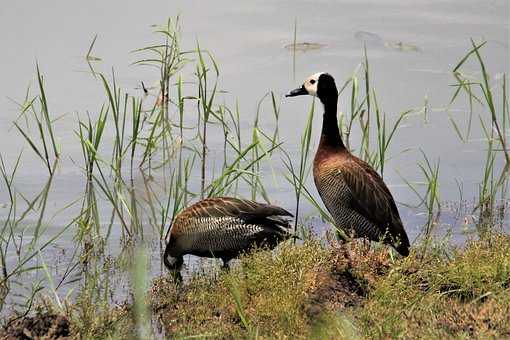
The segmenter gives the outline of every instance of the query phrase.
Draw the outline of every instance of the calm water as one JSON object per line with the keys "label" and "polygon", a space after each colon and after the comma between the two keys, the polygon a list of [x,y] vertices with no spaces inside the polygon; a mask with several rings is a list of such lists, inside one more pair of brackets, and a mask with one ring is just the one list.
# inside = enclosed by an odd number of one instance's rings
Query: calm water
{"label": "calm water", "polygon": [[[470,201],[477,195],[485,154],[485,142],[476,117],[470,140],[463,144],[455,134],[444,109],[453,94],[451,70],[470,48],[470,38],[487,40],[483,55],[495,85],[499,84],[502,74],[509,72],[509,1],[384,1],[278,1],[252,1],[248,3],[229,1],[158,1],[117,4],[92,0],[84,2],[54,1],[50,3],[9,2],[0,9],[0,36],[3,47],[0,56],[0,113],[1,153],[9,168],[24,147],[23,161],[15,182],[16,189],[30,197],[38,191],[46,179],[45,169],[11,124],[20,112],[12,100],[21,101],[29,84],[35,85],[35,64],[37,60],[44,74],[50,109],[54,116],[66,115],[56,123],[58,140],[62,147],[63,158],[50,198],[49,211],[57,211],[82,195],[84,186],[83,175],[79,166],[82,162],[81,149],[75,134],[77,113],[97,113],[105,99],[102,87],[89,73],[83,57],[94,35],[99,34],[93,54],[103,59],[95,64],[96,71],[108,73],[114,68],[120,86],[132,94],[139,94],[138,82],[155,83],[158,75],[154,70],[130,65],[137,57],[129,52],[155,41],[149,25],[163,23],[169,17],[181,14],[183,49],[194,49],[196,39],[214,54],[221,70],[220,87],[228,92],[221,99],[232,105],[239,99],[244,129],[250,127],[259,100],[270,90],[281,96],[281,138],[298,162],[299,140],[311,98],[285,100],[282,94],[298,85],[311,73],[324,70],[335,76],[339,85],[349,78],[362,59],[362,46],[366,43],[371,69],[372,85],[377,91],[379,105],[390,118],[405,110],[422,106],[427,98],[429,111],[426,121],[423,116],[411,116],[397,133],[390,150],[391,159],[386,168],[385,179],[398,202],[416,204],[416,197],[401,178],[419,182],[422,178],[416,163],[423,158],[418,150],[422,149],[432,161],[440,159],[440,191],[442,201],[456,201],[459,197],[456,180],[462,184],[464,198]],[[269,193],[274,202],[290,209],[294,209],[294,193],[284,180],[268,182]],[[425,218],[421,211],[400,206],[401,214],[412,240],[416,236]],[[294,20],[297,20],[298,41],[321,44],[321,48],[297,53],[294,76],[292,52],[283,47],[293,41]],[[76,215],[77,207],[47,219],[50,235]],[[467,120],[467,99],[464,106],[457,105],[449,112],[463,125]],[[268,103],[262,107],[261,126],[271,129],[273,114]],[[349,95],[347,90],[340,99],[339,109],[349,114]],[[72,234],[59,241],[59,248],[75,249]],[[317,114],[314,124],[314,146],[318,135],[321,115]],[[211,153],[219,151],[222,140],[212,141]],[[9,202],[2,182],[0,203]],[[284,167],[278,159],[274,161],[274,169],[283,171]],[[354,135],[350,145],[359,146],[360,137]],[[305,205],[303,215],[313,215],[313,209]],[[474,63],[471,67],[473,76],[480,76]],[[8,209],[0,208],[0,219],[5,217]],[[445,211],[445,224],[454,222]],[[470,214],[470,208],[461,212],[461,218]],[[156,248],[152,257],[158,260],[159,254]],[[314,226],[322,224],[314,219]],[[405,148],[411,151],[401,154]]]}

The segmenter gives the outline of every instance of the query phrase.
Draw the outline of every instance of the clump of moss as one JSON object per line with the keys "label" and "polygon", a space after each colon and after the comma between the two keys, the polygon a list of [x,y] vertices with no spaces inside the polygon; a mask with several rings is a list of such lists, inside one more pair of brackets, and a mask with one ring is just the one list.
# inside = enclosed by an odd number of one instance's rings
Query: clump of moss
{"label": "clump of moss", "polygon": [[85,339],[108,338],[133,338],[136,329],[133,315],[128,305],[102,307],[80,298],[73,303],[66,301],[62,308],[58,308],[50,299],[43,297],[41,302],[34,308],[34,312],[24,315],[13,315],[0,330],[0,339]]}
{"label": "clump of moss", "polygon": [[367,337],[401,337],[412,338],[473,337],[481,338],[510,336],[510,237],[505,235],[495,235],[489,239],[469,242],[464,249],[459,249],[449,256],[436,254],[423,256],[412,255],[399,265],[392,267],[388,275],[377,282],[365,302],[359,309],[358,325]]}
{"label": "clump of moss", "polygon": [[48,339],[52,339],[67,338],[70,334],[70,321],[66,316],[51,312],[38,309],[34,315],[22,317],[15,317],[8,322],[6,327],[2,330],[0,330],[0,337],[3,339],[37,339],[41,338]]}
{"label": "clump of moss", "polygon": [[71,333],[74,337],[85,338],[127,338],[128,335],[134,334],[135,330],[135,325],[134,318],[131,311],[130,305],[126,304],[120,305],[108,305],[100,306],[80,298],[70,306],[66,314],[71,323]]}
{"label": "clump of moss", "polygon": [[109,296],[97,285],[97,281],[83,285],[74,300],[64,300],[57,304],[53,298],[46,295],[41,295],[34,302],[34,310],[24,315],[12,315],[0,331],[0,339],[65,339],[128,338],[132,338],[135,330],[135,320],[130,304],[126,302],[120,305],[110,303]]}

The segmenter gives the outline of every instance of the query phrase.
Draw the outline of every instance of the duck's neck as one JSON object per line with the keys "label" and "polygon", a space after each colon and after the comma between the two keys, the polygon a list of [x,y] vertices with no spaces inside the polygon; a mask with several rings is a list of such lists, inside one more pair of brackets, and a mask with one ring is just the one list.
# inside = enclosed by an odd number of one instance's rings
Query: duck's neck
{"label": "duck's neck", "polygon": [[337,113],[337,96],[333,96],[323,101],[325,111],[323,117],[322,128],[322,132],[320,140],[319,149],[333,149],[344,150],[345,148],[339,130],[338,126]]}

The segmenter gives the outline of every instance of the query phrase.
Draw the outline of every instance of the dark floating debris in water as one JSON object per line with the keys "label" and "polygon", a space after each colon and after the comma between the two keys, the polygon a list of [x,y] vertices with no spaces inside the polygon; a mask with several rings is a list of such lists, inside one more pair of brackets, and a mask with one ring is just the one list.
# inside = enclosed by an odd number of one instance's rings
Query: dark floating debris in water
{"label": "dark floating debris in water", "polygon": [[358,31],[354,33],[354,37],[359,40],[366,43],[379,44],[383,44],[384,42],[382,38],[378,35],[377,34],[366,31]]}
{"label": "dark floating debris in water", "polygon": [[391,49],[403,52],[420,52],[420,49],[416,46],[412,44],[405,43],[401,41],[388,41],[384,43],[384,46],[390,49]]}
{"label": "dark floating debris in water", "polygon": [[326,46],[326,44],[307,42],[299,42],[297,43],[293,43],[285,45],[284,48],[289,50],[293,50],[295,49],[297,51],[304,52],[312,50],[316,50],[322,48]]}
{"label": "dark floating debris in water", "polygon": [[374,33],[366,31],[358,31],[354,33],[354,37],[358,40],[362,41],[364,43],[371,45],[376,45],[383,46],[386,48],[403,52],[419,52],[422,50],[415,45],[401,41],[387,40],[387,41],[380,36]]}
{"label": "dark floating debris in water", "polygon": [[102,61],[102,58],[90,55],[88,55],[87,57],[86,55],[86,60],[89,61]]}

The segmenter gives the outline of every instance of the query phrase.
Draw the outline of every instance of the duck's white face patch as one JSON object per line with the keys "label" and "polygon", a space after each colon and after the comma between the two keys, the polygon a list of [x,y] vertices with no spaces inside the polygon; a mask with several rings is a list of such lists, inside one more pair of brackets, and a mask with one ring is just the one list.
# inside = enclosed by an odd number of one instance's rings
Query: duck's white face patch
{"label": "duck's white face patch", "polygon": [[324,72],[320,72],[312,75],[305,80],[304,85],[305,88],[309,95],[316,96],[317,92],[319,77]]}

